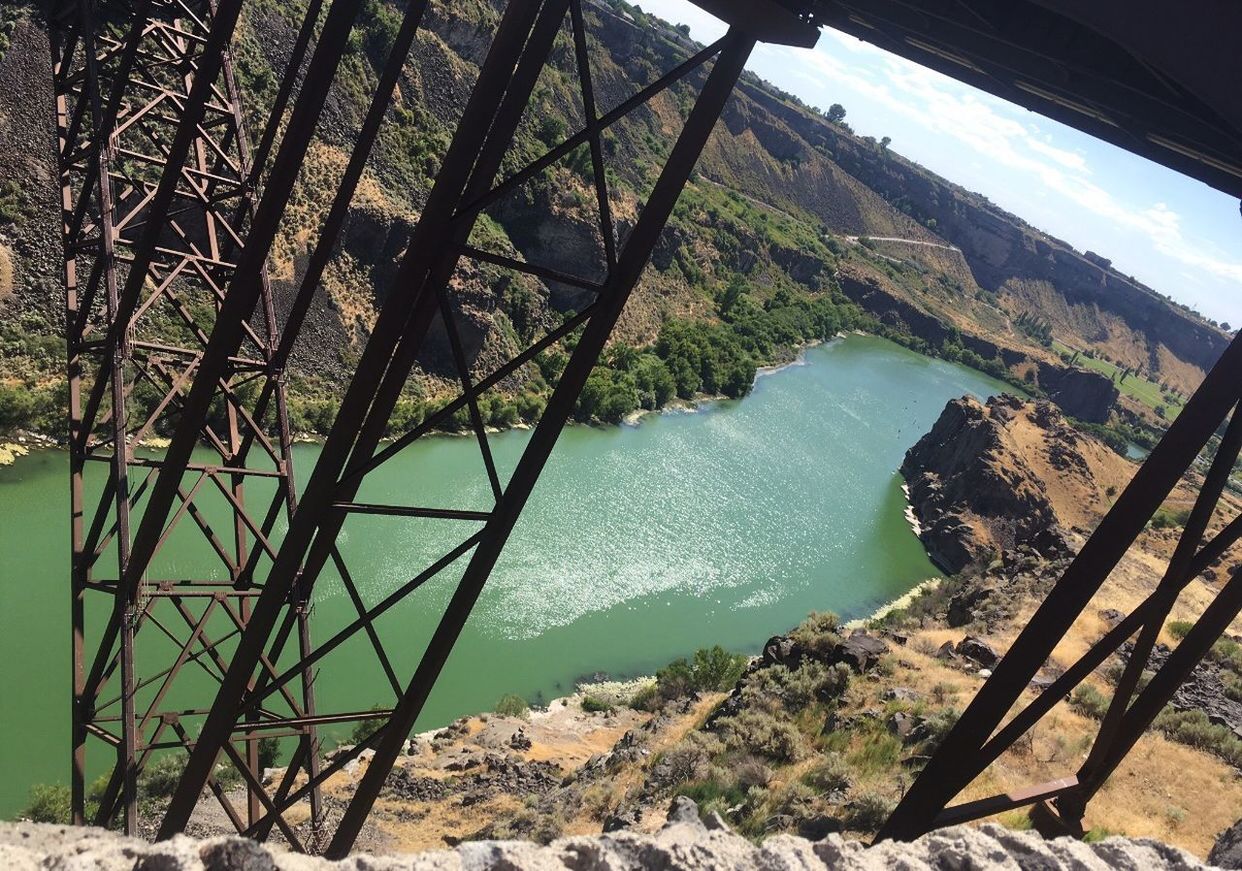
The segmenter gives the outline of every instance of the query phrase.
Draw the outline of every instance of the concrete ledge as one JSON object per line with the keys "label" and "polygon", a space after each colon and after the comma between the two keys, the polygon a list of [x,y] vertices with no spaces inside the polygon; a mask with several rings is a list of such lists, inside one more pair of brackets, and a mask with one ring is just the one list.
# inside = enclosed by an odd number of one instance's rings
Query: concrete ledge
{"label": "concrete ledge", "polygon": [[100,830],[25,823],[0,824],[0,867],[9,871],[356,871],[558,871],[620,871],[624,869],[736,869],[740,871],[768,871],[823,868],[868,871],[883,869],[1040,869],[1176,871],[1209,867],[1182,850],[1147,839],[1112,838],[1090,845],[1064,838],[1048,842],[1031,832],[1014,832],[994,825],[946,829],[909,844],[885,843],[872,848],[832,835],[818,843],[780,834],[757,845],[723,828],[709,828],[696,821],[670,823],[654,835],[622,833],[564,838],[544,847],[525,842],[472,842],[450,850],[384,857],[359,855],[337,863],[311,857],[275,852],[240,838],[197,840],[184,837],[153,845]]}

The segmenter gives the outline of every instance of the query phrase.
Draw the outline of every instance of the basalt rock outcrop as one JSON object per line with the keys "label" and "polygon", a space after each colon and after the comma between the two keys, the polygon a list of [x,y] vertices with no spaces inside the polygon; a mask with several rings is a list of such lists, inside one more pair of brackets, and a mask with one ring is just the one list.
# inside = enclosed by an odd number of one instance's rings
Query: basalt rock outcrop
{"label": "basalt rock outcrop", "polygon": [[1208,858],[1211,864],[1222,868],[1233,869],[1242,869],[1242,818],[1219,836]]}
{"label": "basalt rock outcrop", "polygon": [[[1233,673],[1210,655],[1198,663],[1184,682],[1179,686],[1170,702],[1171,707],[1178,711],[1202,711],[1213,725],[1222,726],[1232,731],[1238,739],[1242,741],[1242,699],[1230,693],[1226,681]],[[1148,667],[1153,672],[1164,666],[1172,650],[1163,643],[1158,643],[1152,651]],[[1131,654],[1132,646],[1128,643],[1121,648],[1121,655],[1127,659]],[[1228,640],[1237,643],[1242,640],[1240,636],[1227,636]]]}
{"label": "basalt rock outcrop", "polygon": [[1119,388],[1108,378],[1100,373],[1076,367],[1066,368],[1040,363],[1038,369],[1038,383],[1048,394],[1050,399],[1066,413],[1081,420],[1093,423],[1105,423],[1119,395]]}
{"label": "basalt rock outcrop", "polygon": [[[950,401],[931,430],[907,452],[901,471],[907,482],[914,512],[921,526],[920,535],[933,561],[947,572],[956,573],[972,563],[987,563],[1004,551],[1028,544],[1045,557],[1058,556],[1066,547],[1044,485],[1008,435],[1005,424],[1027,405],[1013,396],[999,396],[984,405],[969,397]],[[1044,409],[1043,415],[1060,418],[1055,409]]]}

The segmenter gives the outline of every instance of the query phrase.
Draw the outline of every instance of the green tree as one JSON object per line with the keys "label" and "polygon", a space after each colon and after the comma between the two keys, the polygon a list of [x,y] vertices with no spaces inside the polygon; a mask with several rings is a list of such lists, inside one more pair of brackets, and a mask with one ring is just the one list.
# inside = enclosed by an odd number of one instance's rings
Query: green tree
{"label": "green tree", "polygon": [[639,407],[640,401],[639,392],[634,376],[630,373],[597,366],[590,374],[579,397],[574,415],[577,420],[584,422],[597,420],[608,423],[619,423],[625,416]]}
{"label": "green tree", "polygon": [[640,406],[646,409],[655,410],[664,407],[677,393],[677,384],[668,368],[660,358],[653,354],[643,354],[634,366],[632,371],[639,394]]}

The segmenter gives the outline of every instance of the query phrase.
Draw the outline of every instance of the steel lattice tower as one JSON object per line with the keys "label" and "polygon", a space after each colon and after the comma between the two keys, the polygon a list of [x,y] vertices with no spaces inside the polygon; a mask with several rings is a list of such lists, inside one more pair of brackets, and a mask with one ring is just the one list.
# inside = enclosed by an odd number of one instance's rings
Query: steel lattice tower
{"label": "steel lattice tower", "polygon": [[[63,220],[65,315],[69,365],[70,447],[72,477],[73,803],[75,821],[83,821],[88,742],[94,739],[116,757],[94,821],[104,825],[122,812],[127,832],[136,829],[136,778],[157,751],[191,745],[181,717],[200,713],[204,698],[186,708],[180,686],[191,669],[215,682],[227,666],[229,643],[244,629],[259,591],[253,568],[270,550],[273,524],[292,513],[295,495],[281,367],[274,364],[278,331],[265,267],[256,272],[259,305],[243,324],[245,339],[209,387],[213,413],[196,428],[198,451],[175,487],[175,505],[145,561],[135,563],[133,531],[165,467],[159,455],[141,448],[143,440],[172,432],[198,373],[206,343],[243,261],[255,211],[254,176],[227,45],[238,4],[160,0],[113,3],[67,0],[54,8],[51,21]],[[186,547],[192,537],[212,553],[188,577],[158,554],[170,540]],[[257,739],[241,729],[244,749],[227,751],[247,780],[259,776]],[[313,714],[313,690],[308,672],[300,688],[285,693],[283,702],[300,715]],[[304,604],[298,599],[288,609],[305,644],[308,628]],[[212,787],[239,828],[242,819],[213,781]],[[253,789],[246,817],[254,821],[262,808]],[[290,727],[312,747],[314,726]]]}

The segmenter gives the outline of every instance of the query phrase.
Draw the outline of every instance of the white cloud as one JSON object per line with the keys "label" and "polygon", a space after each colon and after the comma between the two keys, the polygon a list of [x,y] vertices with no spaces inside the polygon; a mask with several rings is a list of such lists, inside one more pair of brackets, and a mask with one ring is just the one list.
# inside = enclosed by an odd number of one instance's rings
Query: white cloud
{"label": "white cloud", "polygon": [[1027,140],[1027,144],[1031,149],[1048,157],[1068,168],[1083,173],[1090,173],[1085,157],[1079,153],[1059,148],[1037,138],[1033,137]]}
{"label": "white cloud", "polygon": [[[1030,113],[988,95],[979,95],[947,77],[867,45],[868,63],[883,73],[877,80],[850,64],[817,50],[788,50],[805,69],[796,74],[823,84],[825,78],[848,87],[937,135],[949,137],[991,161],[1037,178],[1041,190],[1051,191],[1077,206],[1144,237],[1158,253],[1230,281],[1242,283],[1242,262],[1207,250],[1182,234],[1182,217],[1162,202],[1146,207],[1128,205],[1089,179],[1092,171],[1086,158],[1077,152],[1055,146],[1038,125],[1021,123],[1016,117]],[[843,37],[849,43],[864,45]]]}

